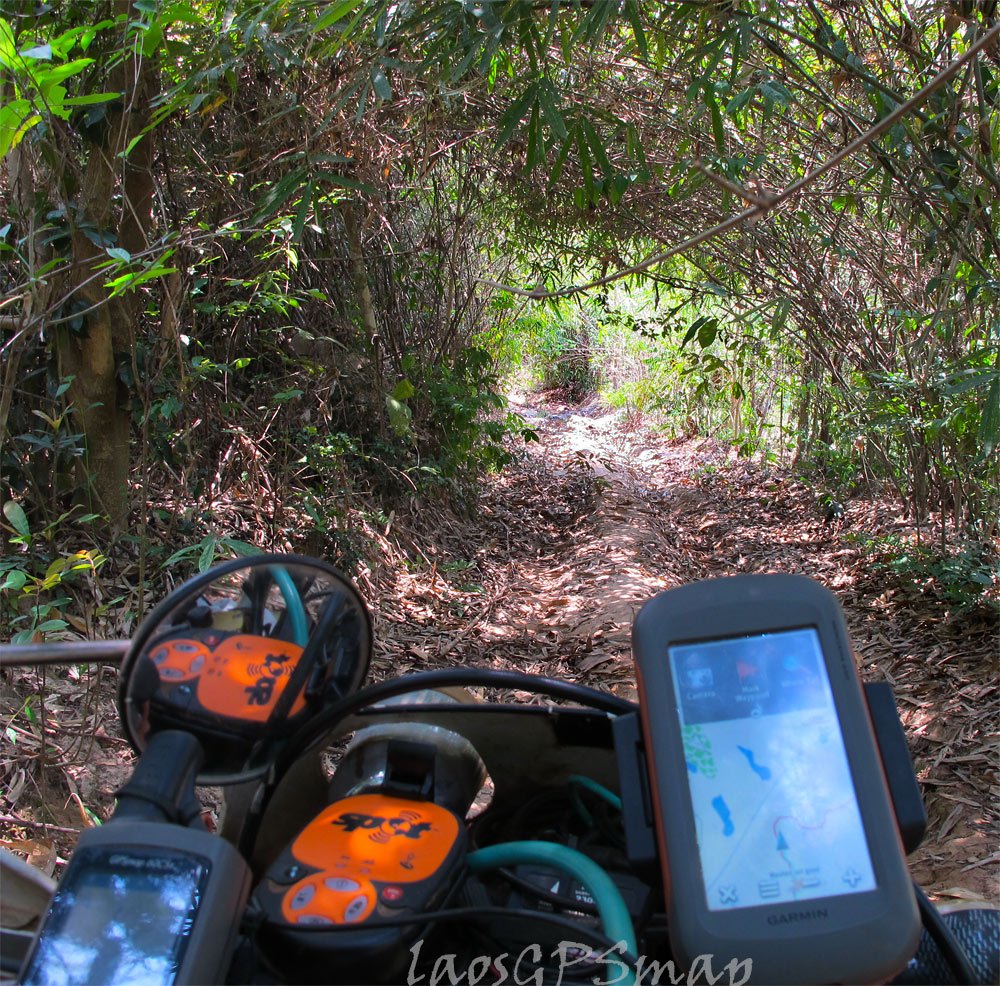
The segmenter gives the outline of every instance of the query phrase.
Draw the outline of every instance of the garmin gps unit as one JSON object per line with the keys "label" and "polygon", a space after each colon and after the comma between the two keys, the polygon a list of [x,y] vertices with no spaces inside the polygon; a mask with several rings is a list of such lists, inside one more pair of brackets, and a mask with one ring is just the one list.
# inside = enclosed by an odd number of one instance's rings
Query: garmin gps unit
{"label": "garmin gps unit", "polygon": [[158,822],[115,820],[83,833],[17,981],[25,986],[48,984],[142,984],[161,986],[219,982],[225,975],[235,944],[236,930],[249,893],[250,871],[233,846],[206,831]]}
{"label": "garmin gps unit", "polygon": [[883,981],[901,969],[916,951],[920,930],[918,912],[885,779],[840,605],[830,592],[804,576],[748,575],[702,581],[657,595],[638,613],[633,630],[643,733],[674,958],[687,969],[701,956],[752,960],[751,983],[854,983]]}

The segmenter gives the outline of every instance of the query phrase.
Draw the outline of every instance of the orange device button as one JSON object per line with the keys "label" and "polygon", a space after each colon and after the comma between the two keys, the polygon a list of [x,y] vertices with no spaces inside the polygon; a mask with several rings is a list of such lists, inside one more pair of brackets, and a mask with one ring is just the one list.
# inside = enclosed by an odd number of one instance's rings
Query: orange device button
{"label": "orange device button", "polygon": [[363,921],[375,909],[376,895],[374,887],[369,883],[361,883],[332,876],[328,873],[321,872],[312,874],[287,890],[282,900],[282,915],[290,924],[351,924]]}
{"label": "orange device button", "polygon": [[199,642],[194,640],[182,638],[168,641],[153,647],[148,656],[157,669],[161,681],[167,684],[174,684],[192,679],[202,672],[210,656],[210,650]]}

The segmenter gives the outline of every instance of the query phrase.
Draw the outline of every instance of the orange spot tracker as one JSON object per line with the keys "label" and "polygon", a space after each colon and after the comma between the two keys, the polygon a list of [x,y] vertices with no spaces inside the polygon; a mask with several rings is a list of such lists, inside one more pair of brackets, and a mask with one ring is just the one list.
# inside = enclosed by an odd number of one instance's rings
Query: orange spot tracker
{"label": "orange spot tracker", "polygon": [[[303,653],[302,646],[276,638],[209,629],[187,628],[182,635],[160,639],[151,646],[146,655],[158,671],[161,686],[158,700],[188,713],[200,711],[246,723],[266,723]],[[289,713],[290,718],[306,707],[301,693],[296,698]]]}
{"label": "orange spot tracker", "polygon": [[374,881],[397,884],[418,882],[434,875],[444,864],[455,845],[460,827],[455,815],[440,805],[375,794],[353,796],[333,803],[312,821],[292,844],[291,851],[296,860],[318,869],[332,869],[343,855],[349,856],[358,874]]}
{"label": "orange spot tracker", "polygon": [[[275,948],[293,947],[319,953],[328,948],[365,953],[374,934],[380,943],[404,933],[399,925],[379,926],[382,920],[396,921],[410,913],[427,916],[457,888],[466,850],[465,824],[450,810],[434,803],[378,794],[363,794],[339,800],[322,811],[282,853],[254,894],[268,918],[265,939]],[[310,930],[308,937],[299,937],[295,929],[311,925],[337,926],[336,938],[326,942],[320,930]]]}
{"label": "orange spot tracker", "polygon": [[[302,654],[302,648],[291,642],[245,634],[237,634],[224,638],[212,653],[198,684],[197,697],[201,705],[210,712],[250,722],[266,722]],[[298,695],[288,715],[293,716],[306,706],[303,697]]]}

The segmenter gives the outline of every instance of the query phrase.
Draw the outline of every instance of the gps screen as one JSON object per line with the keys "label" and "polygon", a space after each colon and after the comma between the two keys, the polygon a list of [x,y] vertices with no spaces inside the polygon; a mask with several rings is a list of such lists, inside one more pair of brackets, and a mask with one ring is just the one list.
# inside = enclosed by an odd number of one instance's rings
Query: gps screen
{"label": "gps screen", "polygon": [[688,783],[695,815],[698,845],[708,909],[715,911],[858,893],[874,889],[876,882],[817,631],[804,629],[672,646],[668,651],[682,729]]}
{"label": "gps screen", "polygon": [[208,866],[193,858],[168,851],[126,851],[120,852],[80,849],[74,879],[59,890],[32,962],[22,981],[26,984],[129,984],[133,986],[168,986],[173,983],[190,934]]}

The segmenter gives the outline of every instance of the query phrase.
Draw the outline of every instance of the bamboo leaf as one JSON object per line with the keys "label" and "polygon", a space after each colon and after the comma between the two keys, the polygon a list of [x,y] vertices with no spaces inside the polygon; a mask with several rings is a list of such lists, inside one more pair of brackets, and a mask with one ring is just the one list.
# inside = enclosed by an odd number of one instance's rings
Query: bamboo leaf
{"label": "bamboo leaf", "polygon": [[333,4],[324,12],[318,16],[311,26],[311,31],[315,33],[324,30],[341,20],[357,6],[357,0],[342,0]]}
{"label": "bamboo leaf", "polygon": [[10,524],[21,537],[26,539],[31,538],[30,529],[25,511],[17,501],[11,500],[7,500],[3,506],[3,512]]}
{"label": "bamboo leaf", "polygon": [[594,157],[604,176],[609,180],[613,176],[614,171],[600,137],[590,120],[585,117],[581,117],[580,124],[586,135],[588,144],[593,152]]}
{"label": "bamboo leaf", "polygon": [[551,130],[558,139],[563,140],[568,136],[568,130],[562,115],[556,103],[557,94],[555,88],[549,80],[545,80],[544,84],[540,85],[538,91],[538,98],[542,111]]}
{"label": "bamboo leaf", "polygon": [[112,101],[121,97],[121,93],[117,92],[106,92],[70,97],[63,99],[63,106],[88,106]]}
{"label": "bamboo leaf", "polygon": [[1000,374],[994,380],[988,393],[984,404],[978,432],[978,443],[980,447],[979,461],[985,461],[993,452],[1000,441]]}
{"label": "bamboo leaf", "polygon": [[309,181],[303,191],[292,227],[292,235],[293,241],[297,243],[301,241],[302,233],[312,205],[313,197],[315,186],[313,181]]}
{"label": "bamboo leaf", "polygon": [[373,89],[377,97],[383,102],[388,102],[392,100],[393,94],[391,86],[382,68],[376,66],[372,71],[371,79]]}
{"label": "bamboo leaf", "polygon": [[530,83],[518,99],[514,101],[499,121],[499,134],[493,147],[499,148],[508,142],[516,129],[537,101],[537,96],[538,80]]}

